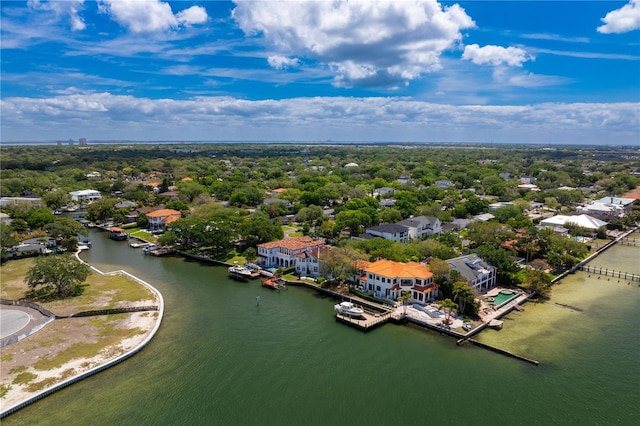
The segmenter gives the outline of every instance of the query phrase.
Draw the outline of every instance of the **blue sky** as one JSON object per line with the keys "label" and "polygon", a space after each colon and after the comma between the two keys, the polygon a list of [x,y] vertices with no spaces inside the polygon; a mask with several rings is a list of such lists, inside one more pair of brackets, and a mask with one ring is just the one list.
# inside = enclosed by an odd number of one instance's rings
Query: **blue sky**
{"label": "blue sky", "polygon": [[486,1],[438,2],[433,0],[359,1],[193,1],[127,0],[1,1],[1,141],[76,139],[100,140],[327,141],[469,142],[640,145],[640,1]]}

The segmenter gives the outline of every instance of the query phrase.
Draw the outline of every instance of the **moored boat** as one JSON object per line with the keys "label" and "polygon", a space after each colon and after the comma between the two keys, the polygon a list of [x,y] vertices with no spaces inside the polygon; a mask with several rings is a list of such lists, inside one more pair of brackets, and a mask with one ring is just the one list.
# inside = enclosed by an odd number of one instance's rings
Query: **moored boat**
{"label": "moored boat", "polygon": [[261,281],[262,285],[265,287],[273,289],[279,289],[285,287],[284,281],[277,277],[273,276],[272,277],[262,278]]}
{"label": "moored boat", "polygon": [[247,268],[243,266],[238,265],[237,262],[232,266],[228,267],[229,276],[236,279],[242,280],[246,280],[251,279],[252,275],[251,271]]}
{"label": "moored boat", "polygon": [[357,318],[357,317],[361,317],[364,313],[363,309],[356,306],[351,302],[345,301],[335,305],[334,308],[337,313],[341,315]]}

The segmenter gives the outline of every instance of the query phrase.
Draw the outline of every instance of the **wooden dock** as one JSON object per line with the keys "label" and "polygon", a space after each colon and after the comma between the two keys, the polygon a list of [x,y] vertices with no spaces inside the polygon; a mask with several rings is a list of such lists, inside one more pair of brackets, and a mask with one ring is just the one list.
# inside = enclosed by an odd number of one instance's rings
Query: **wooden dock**
{"label": "wooden dock", "polygon": [[601,267],[597,267],[586,265],[579,266],[579,270],[608,277],[616,278],[626,280],[632,281],[636,281],[640,282],[640,275],[621,271],[618,271],[606,268]]}
{"label": "wooden dock", "polygon": [[361,318],[354,318],[344,315],[336,314],[336,321],[346,324],[366,332],[375,328],[387,322],[391,319],[391,313],[389,312],[385,314],[373,314],[365,312]]}

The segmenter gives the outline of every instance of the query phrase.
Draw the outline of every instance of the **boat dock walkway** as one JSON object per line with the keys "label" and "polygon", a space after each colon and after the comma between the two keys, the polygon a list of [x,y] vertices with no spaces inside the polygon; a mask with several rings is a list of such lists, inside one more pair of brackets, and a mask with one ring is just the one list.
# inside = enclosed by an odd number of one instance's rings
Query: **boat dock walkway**
{"label": "boat dock walkway", "polygon": [[621,271],[618,271],[606,268],[586,265],[582,265],[577,269],[587,272],[605,276],[608,277],[617,278],[632,281],[636,281],[640,282],[640,275]]}
{"label": "boat dock walkway", "polygon": [[344,315],[336,314],[336,321],[346,324],[366,332],[375,328],[387,322],[392,319],[400,321],[393,316],[393,312],[391,311],[385,313],[373,313],[365,312],[361,318],[354,318]]}

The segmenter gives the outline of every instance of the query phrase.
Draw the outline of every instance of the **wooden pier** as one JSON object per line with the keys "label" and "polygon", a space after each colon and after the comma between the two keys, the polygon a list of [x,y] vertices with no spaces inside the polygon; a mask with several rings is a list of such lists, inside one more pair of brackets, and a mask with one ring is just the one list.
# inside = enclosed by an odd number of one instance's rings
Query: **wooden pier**
{"label": "wooden pier", "polygon": [[346,324],[366,332],[375,328],[387,322],[391,319],[391,312],[383,314],[373,314],[365,312],[361,318],[354,318],[344,315],[336,314],[336,321]]}
{"label": "wooden pier", "polygon": [[606,268],[601,267],[597,267],[586,265],[580,265],[579,270],[586,272],[600,275],[608,277],[616,278],[631,281],[636,281],[640,282],[640,275],[621,271],[618,271]]}
{"label": "wooden pier", "polygon": [[618,242],[622,245],[638,247],[640,246],[640,239],[626,237],[624,238],[623,238]]}

